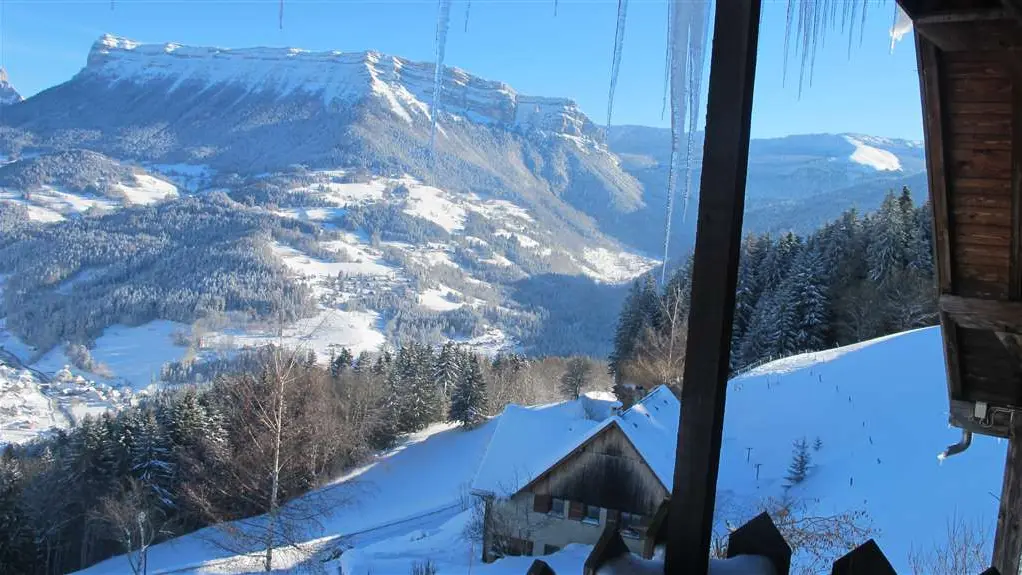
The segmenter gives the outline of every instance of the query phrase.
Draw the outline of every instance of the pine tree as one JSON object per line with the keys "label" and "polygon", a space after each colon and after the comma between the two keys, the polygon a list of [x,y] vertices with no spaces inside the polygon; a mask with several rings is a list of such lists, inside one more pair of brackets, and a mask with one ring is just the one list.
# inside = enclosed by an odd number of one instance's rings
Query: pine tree
{"label": "pine tree", "polygon": [[342,347],[339,353],[330,361],[330,371],[332,376],[336,378],[352,366],[354,359],[351,352],[346,347]]}
{"label": "pine tree", "polygon": [[638,338],[644,326],[642,303],[643,288],[637,279],[632,285],[620,313],[614,337],[613,348],[608,361],[610,373],[614,376],[615,384],[620,383],[623,366],[631,359]]}
{"label": "pine tree", "polygon": [[485,418],[486,406],[485,383],[478,358],[474,355],[466,355],[461,366],[461,376],[452,396],[449,420],[470,427],[479,423]]}
{"label": "pine tree", "polygon": [[371,369],[372,359],[368,351],[363,351],[358,356],[353,363],[352,370],[357,373],[362,373]]}
{"label": "pine tree", "polygon": [[895,272],[905,267],[907,235],[904,225],[901,203],[893,192],[889,192],[878,211],[868,218],[867,225],[869,232],[869,243],[867,252],[869,277],[872,281],[883,284],[888,282]]}
{"label": "pine tree", "polygon": [[821,262],[818,253],[813,249],[805,249],[793,266],[793,271],[786,289],[791,307],[791,336],[793,352],[813,351],[825,348],[829,322],[826,289]]}
{"label": "pine tree", "polygon": [[786,478],[790,486],[798,484],[805,480],[811,465],[811,454],[809,450],[809,445],[804,437],[793,442],[793,449],[792,460],[788,468],[788,472]]}
{"label": "pine tree", "polygon": [[21,573],[34,557],[33,540],[32,533],[21,503],[24,477],[20,463],[11,452],[9,444],[0,457],[0,573]]}
{"label": "pine tree", "polygon": [[131,471],[134,477],[138,479],[143,487],[148,490],[158,506],[164,509],[173,509],[175,505],[171,491],[175,470],[171,460],[171,452],[170,443],[157,421],[155,414],[147,409],[138,419],[139,426],[130,451]]}
{"label": "pine tree", "polygon": [[443,398],[449,401],[449,399],[460,377],[458,352],[457,348],[453,342],[448,341],[442,348],[436,360],[434,368],[433,376]]}

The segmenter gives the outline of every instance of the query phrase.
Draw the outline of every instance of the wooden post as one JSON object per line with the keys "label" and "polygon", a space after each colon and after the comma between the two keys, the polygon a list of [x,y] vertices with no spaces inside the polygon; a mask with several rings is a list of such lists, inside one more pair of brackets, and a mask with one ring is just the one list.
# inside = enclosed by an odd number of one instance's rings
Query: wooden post
{"label": "wooden post", "polygon": [[[1018,574],[1022,543],[1022,463],[1022,415],[1016,418],[1013,412],[1009,427],[1009,439],[996,529],[992,565],[1003,574]],[[1012,251],[1010,261],[1009,288],[1009,298],[1016,301],[1022,299],[1022,111],[1019,107],[1022,103],[1022,67],[1016,64],[1011,67],[1012,87],[1012,121],[1011,136],[1012,180],[1011,192],[1012,202]],[[1002,341],[1011,352],[1012,348],[1008,343],[1018,343],[1016,339],[1005,336]],[[1022,304],[1011,302],[1021,308]]]}
{"label": "wooden post", "polygon": [[664,573],[707,573],[712,535],[712,524],[719,464],[733,317],[747,173],[751,117],[761,6],[761,0],[728,0],[726,10],[718,6],[715,17],[692,285],[688,337],[681,411]]}
{"label": "wooden post", "polygon": [[532,564],[526,574],[527,575],[556,575],[552,569],[544,560],[536,559]]}
{"label": "wooden post", "polygon": [[1022,553],[1022,416],[1017,418],[1012,416],[1002,489],[997,520],[992,564],[1002,573],[1018,573],[1020,557]]}
{"label": "wooden post", "polygon": [[831,575],[898,575],[895,570],[874,540],[871,539],[840,558],[833,565]]}
{"label": "wooden post", "polygon": [[630,554],[630,550],[624,542],[615,525],[608,525],[604,529],[600,537],[584,564],[583,569],[583,575],[596,575],[597,571],[609,562],[619,557]]}
{"label": "wooden post", "polygon": [[775,575],[788,575],[790,570],[792,550],[767,513],[763,512],[730,534],[728,541],[727,557],[732,558],[741,555],[755,555],[768,558],[774,568]]}

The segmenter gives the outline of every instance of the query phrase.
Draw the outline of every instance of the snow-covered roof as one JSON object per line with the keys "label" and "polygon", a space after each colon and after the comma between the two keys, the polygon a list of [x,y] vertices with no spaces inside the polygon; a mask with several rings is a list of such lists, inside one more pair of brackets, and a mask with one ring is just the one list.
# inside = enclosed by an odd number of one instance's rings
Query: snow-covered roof
{"label": "snow-covered roof", "polygon": [[509,496],[547,469],[556,459],[559,454],[568,452],[586,438],[601,422],[588,419],[582,402],[578,400],[546,406],[532,407],[508,405],[501,414],[471,487],[475,491],[501,496]]}
{"label": "snow-covered roof", "polygon": [[621,428],[668,491],[672,490],[678,431],[680,419],[680,402],[668,386],[659,386],[646,395],[643,399],[621,414]]}
{"label": "snow-covered roof", "polygon": [[667,490],[671,491],[680,408],[680,403],[668,387],[660,386],[623,413],[595,421],[587,418],[585,406],[592,398],[533,408],[509,405],[502,414],[472,485],[472,491],[502,496],[511,496],[563,460],[579,447],[611,426],[617,426],[635,447]]}

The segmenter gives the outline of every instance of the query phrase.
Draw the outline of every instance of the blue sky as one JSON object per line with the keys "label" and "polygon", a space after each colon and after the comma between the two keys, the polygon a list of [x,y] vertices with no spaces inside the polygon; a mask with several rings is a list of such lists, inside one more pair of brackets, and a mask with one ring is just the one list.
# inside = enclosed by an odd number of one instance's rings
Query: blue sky
{"label": "blue sky", "polygon": [[[112,11],[109,0],[5,0],[2,59],[15,86],[27,96],[70,78],[83,66],[91,44],[106,31],[146,42],[166,42],[231,47],[262,46],[291,46],[317,50],[374,50],[419,60],[433,60],[436,2],[419,0],[286,0],[283,31],[278,28],[276,0],[116,0]],[[782,84],[785,0],[765,0],[753,125],[754,138],[825,132],[856,132],[881,136],[922,139],[922,132],[916,60],[910,35],[890,54],[888,32],[892,22],[893,1],[872,5],[866,23],[863,43],[855,41],[849,58],[847,38],[834,30],[818,53],[812,86],[799,93],[796,64],[789,65],[787,82]],[[464,30],[466,1],[455,0],[446,62],[483,77],[502,80],[525,94],[572,97],[597,123],[605,120],[617,0],[559,0],[558,16],[553,16],[553,0],[473,0],[467,34]],[[666,3],[662,0],[631,0],[614,115],[614,124],[668,125],[660,117],[666,32]]]}

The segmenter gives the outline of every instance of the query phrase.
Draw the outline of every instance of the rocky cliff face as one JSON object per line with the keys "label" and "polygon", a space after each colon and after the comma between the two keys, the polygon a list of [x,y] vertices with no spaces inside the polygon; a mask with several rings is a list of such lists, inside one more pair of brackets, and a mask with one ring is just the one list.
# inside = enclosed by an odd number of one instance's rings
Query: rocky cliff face
{"label": "rocky cliff face", "polygon": [[[261,94],[279,98],[297,95],[316,96],[327,106],[345,105],[371,98],[376,99],[395,115],[408,122],[429,121],[432,101],[434,64],[412,61],[375,52],[315,52],[286,48],[229,49],[185,46],[177,44],[140,44],[125,38],[105,35],[96,42],[80,75],[84,78],[96,78],[111,84],[130,83],[138,85],[171,81],[170,91],[197,90],[202,93],[231,89],[247,94]],[[603,143],[603,134],[570,99],[523,96],[505,83],[478,78],[458,68],[446,68],[441,105],[441,116],[453,116],[476,123],[583,138],[593,143]]]}

